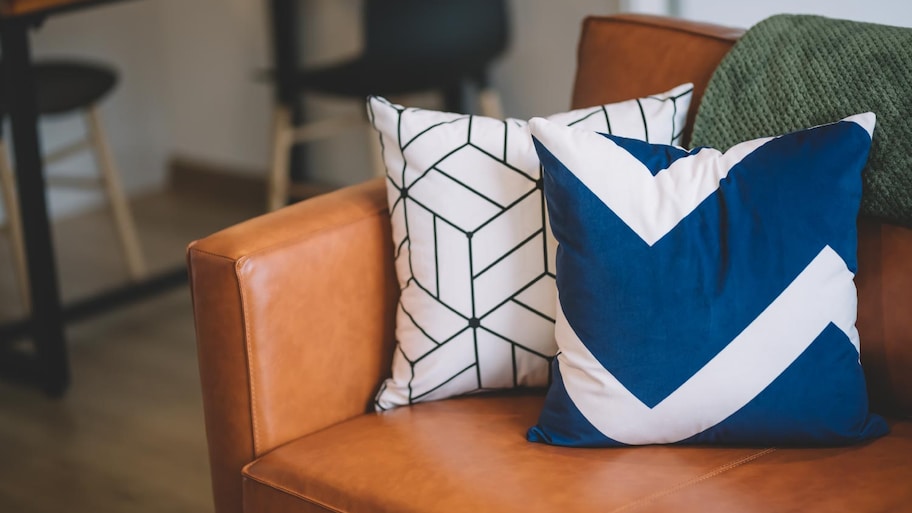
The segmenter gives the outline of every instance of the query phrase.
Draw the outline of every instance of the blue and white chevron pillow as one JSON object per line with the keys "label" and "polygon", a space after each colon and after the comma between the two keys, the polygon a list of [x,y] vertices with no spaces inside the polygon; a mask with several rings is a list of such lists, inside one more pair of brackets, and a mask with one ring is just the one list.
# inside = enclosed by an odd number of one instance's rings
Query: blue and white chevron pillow
{"label": "blue and white chevron pillow", "polygon": [[556,339],[561,352],[552,366],[553,379],[538,423],[527,435],[531,441],[571,446],[607,446],[676,443],[688,444],[833,445],[852,443],[887,433],[885,420],[869,412],[856,328],[856,221],[861,195],[861,172],[866,162],[876,117],[868,112],[838,122],[776,137],[744,142],[723,153],[710,148],[683,149],[561,126],[540,118],[532,120],[531,129],[545,173],[545,192],[552,230],[559,244],[556,260],[558,296]]}

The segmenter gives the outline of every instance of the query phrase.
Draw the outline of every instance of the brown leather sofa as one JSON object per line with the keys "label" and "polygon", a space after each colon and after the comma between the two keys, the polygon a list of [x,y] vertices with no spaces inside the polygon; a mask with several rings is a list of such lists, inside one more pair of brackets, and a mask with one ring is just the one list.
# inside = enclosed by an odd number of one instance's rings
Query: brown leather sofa
{"label": "brown leather sofa", "polygon": [[[816,449],[657,447],[614,449],[571,449],[528,443],[523,434],[537,419],[543,396],[529,393],[466,397],[402,408],[380,415],[369,412],[370,401],[388,371],[393,347],[394,307],[397,293],[384,182],[380,179],[303,202],[230,228],[190,245],[189,257],[216,512],[406,512],[433,511],[552,512],[556,511],[883,512],[912,511],[912,250],[912,230],[866,219],[861,220],[858,284],[863,360],[875,409],[888,415],[892,434],[862,446]],[[742,32],[722,27],[643,16],[588,18],[583,27],[573,107],[618,101],[661,91],[688,80],[696,84],[696,105],[714,68]]]}

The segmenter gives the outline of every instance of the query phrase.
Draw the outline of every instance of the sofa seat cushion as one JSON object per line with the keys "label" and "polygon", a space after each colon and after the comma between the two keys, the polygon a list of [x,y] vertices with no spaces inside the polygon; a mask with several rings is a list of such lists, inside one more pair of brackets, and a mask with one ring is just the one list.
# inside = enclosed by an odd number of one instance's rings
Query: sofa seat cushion
{"label": "sofa seat cushion", "polygon": [[[912,460],[912,423],[893,423],[892,435],[865,445],[839,449],[775,450],[763,448],[648,447],[601,449],[573,449],[528,443],[524,436],[543,406],[541,395],[476,396],[415,405],[379,414],[366,414],[284,445],[248,465],[244,471],[244,511],[318,511],[363,512],[490,511],[494,512],[615,511],[710,511],[709,504],[726,505],[720,511],[884,511],[912,502]],[[802,499],[810,491],[816,490],[813,506]]]}

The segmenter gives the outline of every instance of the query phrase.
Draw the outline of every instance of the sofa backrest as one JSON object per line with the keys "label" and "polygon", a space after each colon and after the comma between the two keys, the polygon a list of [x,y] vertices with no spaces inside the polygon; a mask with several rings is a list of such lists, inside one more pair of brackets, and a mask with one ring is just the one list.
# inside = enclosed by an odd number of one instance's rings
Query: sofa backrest
{"label": "sofa backrest", "polygon": [[[584,24],[578,51],[578,65],[572,103],[575,108],[620,101],[664,91],[684,82],[694,82],[695,90],[684,138],[685,146],[690,143],[690,131],[704,91],[714,70],[727,52],[744,32],[739,29],[644,15],[617,15],[609,17],[589,17]],[[859,299],[858,325],[862,347],[862,358],[874,411],[912,418],[912,230],[863,217],[859,222],[859,267],[856,279]]]}
{"label": "sofa backrest", "polygon": [[616,15],[608,17],[589,17],[584,22],[578,49],[578,64],[572,102],[574,108],[616,102],[665,91],[684,82],[692,82],[695,87],[693,101],[688,117],[688,127],[684,135],[684,145],[688,144],[697,106],[713,72],[724,56],[744,31],[727,27],[645,15]]}

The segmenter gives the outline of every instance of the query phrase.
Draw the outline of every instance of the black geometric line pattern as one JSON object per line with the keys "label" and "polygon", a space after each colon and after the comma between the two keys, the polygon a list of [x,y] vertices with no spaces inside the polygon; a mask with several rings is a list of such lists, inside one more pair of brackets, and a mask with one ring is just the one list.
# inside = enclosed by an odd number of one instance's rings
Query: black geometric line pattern
{"label": "black geometric line pattern", "polygon": [[[391,378],[384,383],[375,399],[376,410],[492,389],[548,385],[550,360],[557,350],[553,334],[556,299],[554,264],[556,245],[547,223],[541,171],[526,122],[405,108],[374,96],[367,101],[370,120],[379,133],[386,168],[396,267],[401,292],[396,328],[397,344]],[[550,116],[552,121],[628,137],[652,137],[654,142],[673,142],[684,122],[693,86],[687,84],[662,95]]]}

